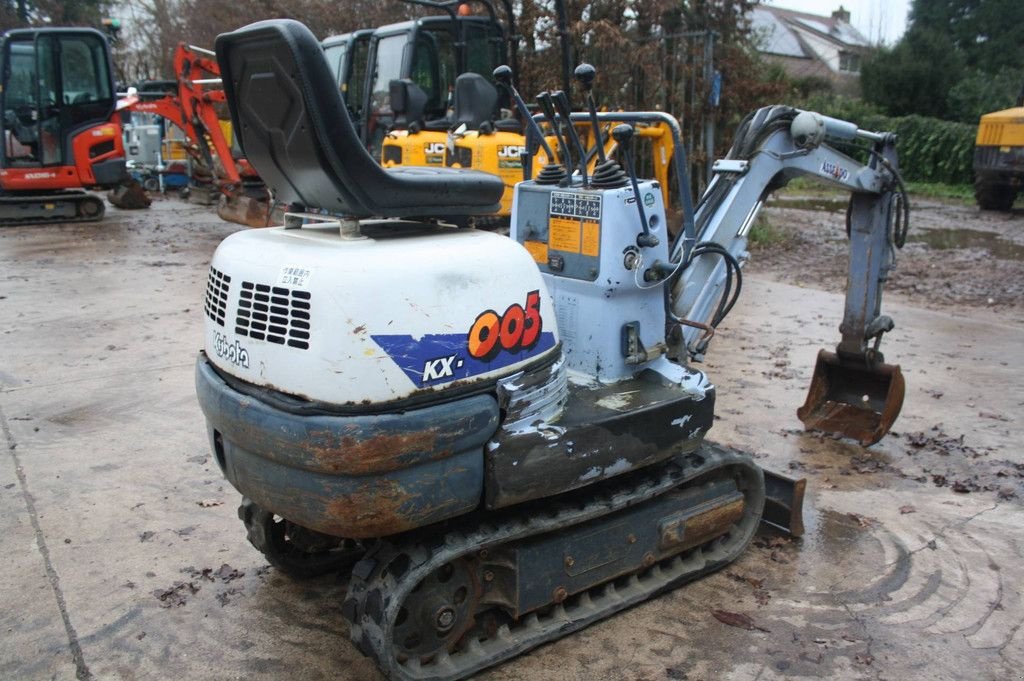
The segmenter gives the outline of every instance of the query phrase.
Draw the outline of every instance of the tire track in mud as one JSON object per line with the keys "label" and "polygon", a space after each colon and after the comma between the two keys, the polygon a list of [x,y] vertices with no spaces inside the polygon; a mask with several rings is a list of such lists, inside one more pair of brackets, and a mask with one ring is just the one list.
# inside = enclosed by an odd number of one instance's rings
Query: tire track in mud
{"label": "tire track in mud", "polygon": [[[916,511],[904,515],[894,508],[901,502],[890,492],[854,492],[828,495],[829,504],[818,512],[804,545],[787,551],[795,564],[788,584],[774,592],[771,613],[777,620],[796,625],[792,633],[794,640],[802,634],[822,643],[822,655],[814,665],[816,674],[822,673],[821,664],[839,665],[850,653],[848,632],[860,629],[867,645],[853,656],[865,675],[910,674],[913,669],[958,669],[958,665],[934,663],[971,653],[978,662],[978,678],[999,678],[1024,664],[1024,599],[1021,591],[1024,580],[1019,522],[1014,519],[1020,510],[1010,504],[973,504],[965,516],[960,503],[938,494],[916,499]],[[828,581],[806,580],[810,562],[828,560],[836,574]],[[877,512],[883,519],[864,517],[860,512]],[[807,583],[824,585],[798,594]],[[811,669],[792,668],[786,671],[792,676]],[[780,631],[774,623],[768,625],[775,633]]]}

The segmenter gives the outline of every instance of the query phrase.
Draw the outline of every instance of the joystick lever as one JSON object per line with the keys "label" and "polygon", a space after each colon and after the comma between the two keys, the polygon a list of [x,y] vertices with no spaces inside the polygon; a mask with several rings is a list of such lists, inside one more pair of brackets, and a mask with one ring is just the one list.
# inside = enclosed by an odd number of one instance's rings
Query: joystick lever
{"label": "joystick lever", "polygon": [[518,110],[526,126],[536,135],[540,145],[544,150],[549,161],[537,178],[537,182],[541,184],[556,184],[565,178],[565,169],[553,161],[557,158],[545,140],[544,135],[539,126],[530,113],[525,102],[512,83],[512,69],[506,65],[499,65],[492,74],[496,82],[508,91]]}
{"label": "joystick lever", "polygon": [[559,158],[564,165],[568,177],[570,181],[573,173],[573,166],[572,157],[568,146],[560,131],[560,127],[556,118],[556,114],[551,93],[544,91],[537,95],[537,100],[544,115],[552,129],[559,149]]}
{"label": "joystick lever", "polygon": [[571,139],[579,160],[579,167],[582,183],[585,188],[589,185],[589,181],[587,171],[587,159],[579,137],[571,119],[571,106],[567,94],[561,90],[557,90],[552,95],[554,102],[559,114],[566,124],[568,129],[567,136]]}
{"label": "joystick lever", "polygon": [[596,71],[594,67],[587,63],[581,63],[575,68],[574,75],[584,92],[585,92],[591,124],[594,132],[595,141],[599,162],[604,164],[607,160],[604,150],[604,143],[601,135],[599,122],[597,116],[596,107],[592,92],[594,82],[596,75]]}
{"label": "joystick lever", "polygon": [[643,248],[651,248],[657,246],[659,242],[658,238],[650,233],[641,195],[639,189],[632,154],[632,140],[635,132],[632,126],[628,124],[619,124],[612,131],[612,136],[617,143],[626,166],[626,170],[633,190],[641,225],[642,231],[637,238],[637,245]]}

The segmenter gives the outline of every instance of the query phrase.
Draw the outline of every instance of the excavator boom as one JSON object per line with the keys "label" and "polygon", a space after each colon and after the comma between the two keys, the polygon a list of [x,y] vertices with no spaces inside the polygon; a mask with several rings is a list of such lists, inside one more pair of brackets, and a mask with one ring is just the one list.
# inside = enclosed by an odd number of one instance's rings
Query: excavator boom
{"label": "excavator boom", "polygon": [[[881,313],[882,288],[895,261],[895,249],[903,245],[907,226],[907,204],[899,176],[894,134],[858,130],[854,124],[786,107],[766,107],[755,112],[741,126],[728,157],[715,163],[713,178],[696,209],[693,236],[686,235],[676,243],[672,261],[687,263],[674,283],[671,294],[672,310],[677,319],[698,323],[682,326],[673,351],[700,358],[709,340],[700,327],[715,327],[721,320],[723,298],[731,295],[730,260],[740,264],[747,259],[747,236],[767,195],[799,176],[810,177],[851,192],[847,221],[849,256],[845,310],[840,330],[842,338],[835,351],[819,353],[807,399],[797,413],[807,428],[840,434],[870,445],[888,433],[901,408],[905,389],[900,366],[886,364],[879,348],[882,335],[895,327],[891,318]],[[863,164],[825,144],[826,139],[869,142],[870,163]],[[724,247],[730,257],[699,247],[709,241]]]}

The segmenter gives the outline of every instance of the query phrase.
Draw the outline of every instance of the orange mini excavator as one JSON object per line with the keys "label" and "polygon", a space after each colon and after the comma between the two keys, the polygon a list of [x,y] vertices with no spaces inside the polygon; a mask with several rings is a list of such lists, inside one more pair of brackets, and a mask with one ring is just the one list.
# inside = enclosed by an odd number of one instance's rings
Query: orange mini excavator
{"label": "orange mini excavator", "polygon": [[0,103],[3,113],[3,143],[0,155],[0,224],[93,221],[102,219],[105,208],[102,198],[85,189],[115,187],[125,176],[125,160],[121,131],[116,112],[118,106],[107,39],[97,30],[81,28],[15,29],[4,34],[0,43],[2,66],[2,86]]}

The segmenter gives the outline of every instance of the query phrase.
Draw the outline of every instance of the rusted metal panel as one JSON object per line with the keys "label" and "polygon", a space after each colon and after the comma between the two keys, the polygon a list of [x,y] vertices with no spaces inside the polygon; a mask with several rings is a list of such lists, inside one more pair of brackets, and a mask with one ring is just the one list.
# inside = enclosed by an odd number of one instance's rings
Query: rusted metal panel
{"label": "rusted metal panel", "polygon": [[196,388],[201,407],[223,437],[250,451],[258,452],[288,467],[327,474],[361,476],[393,471],[447,458],[458,452],[482,445],[498,426],[498,409],[493,396],[479,395],[400,413],[372,415],[297,415],[233,390],[200,356],[196,371]]}
{"label": "rusted metal panel", "polygon": [[257,504],[300,525],[329,535],[359,539],[391,535],[465,513],[477,507],[482,493],[482,463],[479,451],[464,452],[448,460],[432,462],[390,473],[361,477],[324,475],[287,467],[224,441],[225,474],[234,487]]}
{"label": "rusted metal panel", "polygon": [[857,440],[867,446],[879,441],[891,428],[902,407],[905,391],[905,383],[899,366],[880,363],[870,365],[863,361],[848,359],[823,349],[818,354],[814,374],[805,403],[796,413],[807,429],[840,434]]}
{"label": "rusted metal panel", "polygon": [[[512,589],[516,617],[553,602],[557,602],[613,578],[639,570],[688,549],[705,543],[729,531],[743,516],[746,510],[744,496],[733,479],[724,477],[702,485],[669,493],[629,509],[520,544],[512,550],[514,585]],[[672,538],[666,542],[666,531]]]}
{"label": "rusted metal panel", "polygon": [[672,386],[667,386],[642,379],[636,379],[607,386],[586,386],[570,385],[568,402],[563,415],[556,424],[539,423],[528,429],[501,430],[486,452],[486,501],[489,508],[498,508],[575,489],[696,449],[713,423],[714,389],[709,387],[699,399]]}
{"label": "rusted metal panel", "polygon": [[466,513],[479,506],[483,491],[483,447],[498,424],[498,406],[493,397],[480,395],[400,414],[375,416],[298,415],[284,412],[231,389],[201,358],[196,370],[198,399],[206,416],[216,460],[233,486],[255,503],[295,523],[326,534],[357,539],[390,535]]}

